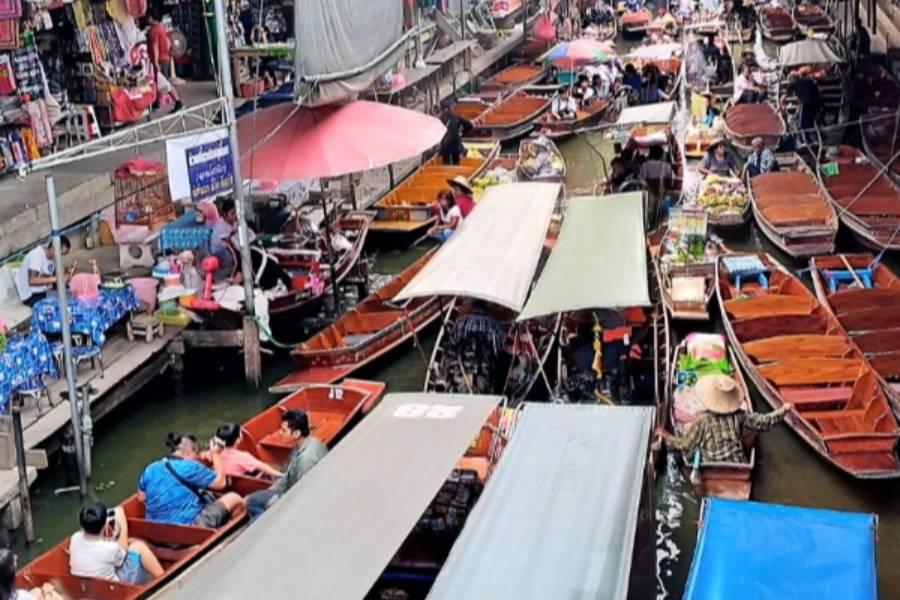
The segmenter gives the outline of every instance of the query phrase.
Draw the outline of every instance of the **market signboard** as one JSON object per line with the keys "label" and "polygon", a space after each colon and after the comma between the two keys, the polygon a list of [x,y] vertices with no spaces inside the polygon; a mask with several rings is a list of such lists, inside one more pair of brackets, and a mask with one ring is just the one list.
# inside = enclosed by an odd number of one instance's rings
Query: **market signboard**
{"label": "market signboard", "polygon": [[669,215],[669,230],[675,233],[683,235],[695,235],[705,238],[707,229],[707,213],[705,209],[701,208],[671,208]]}
{"label": "market signboard", "polygon": [[190,147],[185,150],[187,166],[191,200],[195,202],[203,200],[213,199],[221,194],[230,192],[233,188],[234,178],[229,139],[224,138],[215,141]]}

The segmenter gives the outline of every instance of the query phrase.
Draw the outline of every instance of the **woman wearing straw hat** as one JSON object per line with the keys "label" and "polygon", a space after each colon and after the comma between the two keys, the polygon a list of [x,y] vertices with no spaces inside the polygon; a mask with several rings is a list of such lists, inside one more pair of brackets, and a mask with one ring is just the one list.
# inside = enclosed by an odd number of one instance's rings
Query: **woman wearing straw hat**
{"label": "woman wearing straw hat", "polygon": [[725,177],[730,176],[735,176],[736,164],[734,157],[728,149],[726,144],[723,139],[718,139],[711,144],[697,169],[698,172],[705,176],[712,175],[716,175]]}
{"label": "woman wearing straw hat", "polygon": [[685,456],[691,456],[699,449],[702,462],[725,462],[744,463],[748,461],[742,442],[745,435],[752,431],[766,431],[777,425],[794,406],[787,402],[780,408],[768,414],[750,413],[743,409],[744,400],[741,389],[732,377],[717,374],[701,377],[695,387],[697,397],[705,409],[681,436],[672,435],[659,427],[656,433],[668,446],[682,451]]}
{"label": "woman wearing straw hat", "polygon": [[463,218],[467,218],[469,214],[475,207],[475,202],[472,197],[473,191],[472,187],[467,178],[461,175],[458,175],[446,181],[450,186],[454,198],[455,204],[460,209]]}

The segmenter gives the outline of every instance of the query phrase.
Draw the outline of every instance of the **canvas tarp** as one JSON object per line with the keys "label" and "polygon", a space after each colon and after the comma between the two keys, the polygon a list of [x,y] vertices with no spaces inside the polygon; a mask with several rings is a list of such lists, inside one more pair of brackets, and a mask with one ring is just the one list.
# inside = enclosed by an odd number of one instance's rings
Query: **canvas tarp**
{"label": "canvas tarp", "polygon": [[660,103],[641,105],[632,107],[628,107],[622,110],[615,124],[617,126],[635,126],[643,124],[662,124],[671,122],[674,116],[675,108],[675,102],[664,102]]}
{"label": "canvas tarp", "polygon": [[744,501],[712,499],[705,501],[699,536],[684,598],[688,600],[731,600],[839,598],[843,600],[877,600],[876,543],[876,516],[872,515]]}
{"label": "canvas tarp", "polygon": [[588,309],[615,308],[649,305],[646,247],[643,222],[643,192],[631,192],[600,197],[578,197],[569,199],[569,205],[555,246],[529,298],[518,319],[523,320],[550,314]]}
{"label": "canvas tarp", "polygon": [[501,399],[493,396],[412,393],[390,394],[295,486],[229,545],[187,574],[182,582],[162,594],[160,598],[242,600],[264,596],[275,598],[303,598],[307,600],[361,600],[383,571]]}
{"label": "canvas tarp", "polygon": [[295,63],[298,74],[298,95],[302,103],[312,105],[323,104],[350,97],[368,88],[376,78],[384,73],[399,60],[405,48],[405,37],[403,33],[403,3],[395,0],[297,0],[294,5],[295,40],[297,38]]}
{"label": "canvas tarp", "polygon": [[623,600],[627,597],[645,467],[654,412],[651,407],[619,407],[528,403],[513,435],[428,596],[429,600],[487,599],[494,600],[544,600],[552,598],[571,600]]}
{"label": "canvas tarp", "polygon": [[779,62],[785,67],[814,64],[833,64],[843,62],[840,58],[830,47],[826,41],[820,40],[804,40],[781,46],[779,50]]}
{"label": "canvas tarp", "polygon": [[545,240],[550,218],[561,189],[560,184],[527,182],[493,186],[486,189],[485,195],[462,224],[431,260],[395,298],[401,300],[416,297],[449,296],[462,296],[486,301],[518,311],[523,307]]}

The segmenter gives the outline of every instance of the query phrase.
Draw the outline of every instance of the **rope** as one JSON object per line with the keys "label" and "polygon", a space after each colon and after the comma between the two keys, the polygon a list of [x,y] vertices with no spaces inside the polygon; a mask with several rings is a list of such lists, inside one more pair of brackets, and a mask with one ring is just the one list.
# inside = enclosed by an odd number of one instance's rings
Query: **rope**
{"label": "rope", "polygon": [[263,324],[258,316],[254,315],[253,314],[252,319],[260,329],[268,338],[271,343],[278,348],[282,349],[293,350],[298,344],[288,344],[277,340],[269,329]]}

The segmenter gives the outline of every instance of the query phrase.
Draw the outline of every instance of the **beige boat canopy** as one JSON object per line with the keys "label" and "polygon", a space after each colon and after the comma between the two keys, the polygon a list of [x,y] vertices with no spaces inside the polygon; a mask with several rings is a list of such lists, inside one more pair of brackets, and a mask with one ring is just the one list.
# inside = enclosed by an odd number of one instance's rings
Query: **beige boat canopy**
{"label": "beige boat canopy", "polygon": [[843,62],[826,41],[813,39],[800,41],[784,45],[779,48],[779,61],[783,67],[791,67],[803,65],[820,64],[834,64]]}
{"label": "beige boat canopy", "polygon": [[643,195],[640,191],[599,197],[578,197],[569,199],[569,206],[556,244],[518,320],[524,320],[557,313],[591,309],[649,306],[646,247],[643,218]]}
{"label": "beige boat canopy", "polygon": [[674,101],[665,102],[628,107],[622,110],[615,124],[616,127],[633,126],[670,123],[674,117],[676,105]]}
{"label": "beige boat canopy", "polygon": [[455,233],[407,286],[396,296],[397,300],[419,297],[446,296],[460,296],[487,301],[519,312],[524,304],[545,242],[549,222],[561,190],[561,184],[528,182],[500,185],[487,188],[485,195]]}

